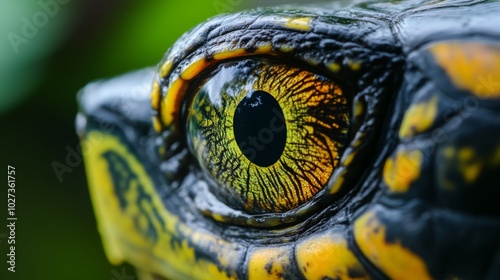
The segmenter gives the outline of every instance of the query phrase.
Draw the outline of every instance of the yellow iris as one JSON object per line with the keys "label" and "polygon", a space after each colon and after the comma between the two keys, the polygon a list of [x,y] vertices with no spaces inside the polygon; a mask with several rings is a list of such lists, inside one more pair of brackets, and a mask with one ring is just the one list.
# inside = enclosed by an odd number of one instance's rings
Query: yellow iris
{"label": "yellow iris", "polygon": [[262,59],[258,59],[224,63],[214,70],[209,78],[205,79],[190,104],[187,119],[188,141],[200,165],[208,176],[208,181],[213,193],[232,207],[251,213],[283,212],[296,208],[309,200],[326,185],[338,163],[348,137],[349,119],[349,108],[348,99],[337,84],[323,76],[288,65]]}

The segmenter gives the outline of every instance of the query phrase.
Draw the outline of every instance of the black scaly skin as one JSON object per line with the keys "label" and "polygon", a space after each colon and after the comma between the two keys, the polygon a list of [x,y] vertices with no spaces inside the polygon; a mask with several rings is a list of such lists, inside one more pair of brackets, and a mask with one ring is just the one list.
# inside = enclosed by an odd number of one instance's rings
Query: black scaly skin
{"label": "black scaly skin", "polygon": [[[474,110],[468,111],[466,100],[472,94],[454,86],[426,48],[430,43],[449,40],[492,42],[498,45],[500,41],[500,1],[450,1],[422,3],[418,0],[399,3],[370,3],[349,4],[339,8],[338,4],[257,10],[215,17],[181,37],[164,58],[174,57],[172,71],[159,79],[161,87],[167,87],[183,66],[201,53],[210,62],[217,47],[231,42],[252,53],[263,41],[277,46],[285,42],[294,47],[293,51],[276,56],[278,60],[292,63],[328,76],[341,84],[345,92],[366,104],[366,111],[361,130],[365,136],[360,148],[351,148],[360,153],[347,169],[346,182],[339,194],[327,200],[312,199],[315,211],[287,226],[270,228],[246,227],[216,222],[201,213],[195,204],[197,182],[204,180],[201,170],[187,147],[183,117],[176,120],[174,129],[164,126],[161,135],[157,135],[151,125],[151,117],[158,113],[151,110],[148,90],[134,96],[127,85],[117,90],[118,79],[100,83],[85,89],[79,100],[82,112],[77,123],[82,138],[90,130],[99,129],[102,122],[114,124],[112,133],[122,139],[145,167],[167,209],[194,228],[202,228],[236,244],[241,251],[238,278],[248,279],[246,267],[249,252],[257,245],[290,244],[290,256],[299,240],[335,228],[345,235],[352,250],[370,276],[375,279],[387,279],[386,273],[366,257],[357,245],[353,233],[354,221],[367,211],[373,211],[386,229],[386,242],[397,241],[423,259],[430,275],[436,279],[500,279],[500,165],[486,167],[474,185],[468,185],[466,190],[449,193],[442,191],[437,172],[454,164],[442,157],[444,146],[473,147],[481,157],[490,155],[500,142],[500,99],[475,99]],[[399,148],[418,149],[424,156],[420,174],[407,193],[395,194],[388,191],[382,173],[385,162]],[[433,95],[439,98],[438,114],[431,130],[407,139],[400,139],[398,135],[404,114],[415,101],[429,100]],[[278,26],[276,19],[285,17],[315,17],[308,32],[299,32]],[[188,240],[195,249],[197,258],[210,260],[217,264],[216,256]],[[283,276],[288,279],[303,279],[300,268],[293,264]],[[143,70],[128,79],[130,84],[150,76],[151,70]],[[465,185],[459,173],[450,167],[447,174],[458,185]],[[328,62],[338,62],[343,68],[333,75],[327,66]],[[361,70],[355,71],[349,68],[347,58],[361,62]],[[295,213],[266,215],[285,219]],[[312,58],[318,64],[312,65],[306,61]],[[161,146],[167,150],[162,155],[158,152]],[[153,229],[152,237],[160,234]]]}

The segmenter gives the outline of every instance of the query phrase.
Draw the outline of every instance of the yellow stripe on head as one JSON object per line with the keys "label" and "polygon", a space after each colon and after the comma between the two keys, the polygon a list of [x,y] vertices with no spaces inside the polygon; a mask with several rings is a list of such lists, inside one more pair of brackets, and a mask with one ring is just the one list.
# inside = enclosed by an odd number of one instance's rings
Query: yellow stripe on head
{"label": "yellow stripe on head", "polygon": [[[106,254],[111,263],[117,265],[126,261],[146,272],[173,279],[197,278],[202,279],[236,279],[239,262],[243,254],[242,246],[231,243],[210,232],[195,230],[182,222],[175,213],[171,213],[164,205],[152,182],[148,173],[133,152],[117,136],[93,130],[87,133],[86,139],[92,139],[84,151],[85,164],[89,180],[90,193],[96,214],[99,231],[102,237]],[[212,258],[200,258],[197,254],[200,250],[207,254],[211,254]]]}

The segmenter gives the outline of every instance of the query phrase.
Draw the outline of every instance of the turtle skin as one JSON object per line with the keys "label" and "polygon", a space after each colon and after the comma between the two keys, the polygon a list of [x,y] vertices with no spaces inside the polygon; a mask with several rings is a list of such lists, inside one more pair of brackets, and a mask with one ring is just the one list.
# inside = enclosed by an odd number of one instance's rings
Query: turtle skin
{"label": "turtle skin", "polygon": [[[80,111],[76,122],[84,156],[89,188],[106,254],[112,264],[127,262],[135,266],[141,279],[500,279],[500,28],[500,1],[366,1],[258,9],[215,17],[186,33],[168,51],[158,67],[136,71],[116,78],[89,84],[79,94]],[[294,75],[311,75],[332,87],[323,94],[316,86],[315,100],[325,100],[320,115],[339,119],[334,110],[342,107],[341,134],[330,134],[324,128],[338,129],[333,123],[313,123],[311,131],[334,136],[320,143],[333,143],[329,149],[332,159],[319,189],[300,200],[293,193],[303,191],[301,182],[286,190],[289,181],[271,173],[279,182],[254,194],[227,187],[226,182],[237,175],[237,165],[251,157],[232,159],[229,155],[230,145],[224,137],[203,139],[221,128],[213,126],[215,114],[201,112],[204,107],[225,111],[225,106],[203,95],[204,86],[225,69],[235,69],[236,86],[247,77],[275,81],[282,72],[263,70],[273,66],[295,69]],[[305,165],[298,164],[290,173],[301,174],[313,160],[306,158]],[[295,112],[283,109],[287,129],[295,124],[287,115]],[[222,167],[213,162],[207,149],[227,164]],[[304,99],[291,94],[293,108]],[[332,96],[333,87],[339,102],[321,97]],[[306,84],[306,79],[294,79],[291,83]],[[258,71],[244,72],[249,67]]]}

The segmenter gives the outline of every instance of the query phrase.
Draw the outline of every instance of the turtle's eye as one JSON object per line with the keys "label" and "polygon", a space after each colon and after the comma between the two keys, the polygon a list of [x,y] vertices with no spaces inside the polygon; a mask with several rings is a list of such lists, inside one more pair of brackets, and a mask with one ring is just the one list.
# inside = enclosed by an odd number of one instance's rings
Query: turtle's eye
{"label": "turtle's eye", "polygon": [[199,89],[188,106],[187,121],[188,140],[190,147],[207,177],[210,188],[217,197],[232,207],[250,213],[264,213],[283,212],[294,209],[308,201],[327,185],[349,139],[350,106],[349,101],[339,86],[327,77],[289,65],[265,59],[249,59],[233,62],[228,62],[221,64],[199,83]]}

